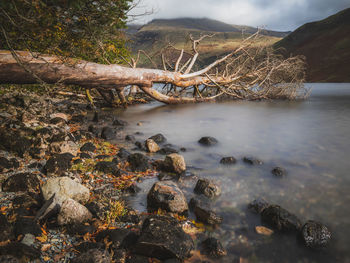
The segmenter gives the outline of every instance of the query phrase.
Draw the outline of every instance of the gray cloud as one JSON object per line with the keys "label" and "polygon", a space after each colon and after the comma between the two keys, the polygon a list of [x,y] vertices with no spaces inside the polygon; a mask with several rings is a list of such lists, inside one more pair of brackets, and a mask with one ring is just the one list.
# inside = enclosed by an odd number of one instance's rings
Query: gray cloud
{"label": "gray cloud", "polygon": [[322,19],[350,6],[349,0],[142,0],[140,6],[133,11],[135,13],[141,13],[145,10],[149,10],[154,9],[154,14],[139,18],[138,22],[145,23],[155,18],[199,17],[205,17],[222,21],[231,24],[248,25],[258,27],[264,26],[269,29],[280,30],[293,30],[305,23]]}

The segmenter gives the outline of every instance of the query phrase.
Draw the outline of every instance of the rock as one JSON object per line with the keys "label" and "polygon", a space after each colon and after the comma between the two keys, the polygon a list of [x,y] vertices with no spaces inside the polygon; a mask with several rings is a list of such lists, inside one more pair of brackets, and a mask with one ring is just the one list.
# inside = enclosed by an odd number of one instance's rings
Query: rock
{"label": "rock", "polygon": [[83,242],[81,243],[77,243],[79,244],[75,246],[75,249],[81,253],[87,252],[88,250],[95,249],[102,249],[104,248],[104,244],[99,242]]}
{"label": "rock", "polygon": [[3,263],[20,263],[20,262],[16,257],[9,255],[1,255],[0,258],[0,262]]}
{"label": "rock", "polygon": [[15,153],[22,157],[29,151],[32,145],[32,140],[20,135],[21,134],[17,131],[13,131],[3,127],[0,127],[0,149]]}
{"label": "rock", "polygon": [[68,233],[71,235],[78,235],[83,236],[88,233],[91,234],[93,234],[96,230],[96,228],[92,225],[90,225],[86,223],[78,223],[76,224],[72,224],[67,226]]}
{"label": "rock", "polygon": [[35,174],[27,173],[19,173],[21,174],[16,174],[9,177],[2,185],[2,191],[7,192],[19,192],[21,191],[36,192],[40,191],[40,181],[36,175]]}
{"label": "rock", "polygon": [[43,185],[41,189],[43,196],[45,200],[49,200],[54,193],[57,197],[61,197],[65,199],[71,198],[76,201],[81,203],[85,203],[89,200],[90,196],[90,191],[86,187],[67,177],[61,177],[57,178],[49,178]]}
{"label": "rock", "polygon": [[62,126],[66,124],[67,123],[64,119],[57,117],[55,118],[54,118],[50,120],[50,124],[53,124],[58,126]]}
{"label": "rock", "polygon": [[20,218],[22,217],[18,218],[14,224],[14,233],[16,237],[17,237],[21,235],[31,234],[35,236],[40,236],[42,233],[41,226],[34,221],[33,219],[29,218]]}
{"label": "rock", "polygon": [[99,131],[100,131],[98,127],[94,125],[90,125],[88,128],[88,131],[92,133],[93,135],[97,137],[99,133]]}
{"label": "rock", "polygon": [[12,231],[13,229],[11,225],[8,221],[5,215],[4,215],[0,213],[0,234],[1,232],[0,239],[0,243],[5,241],[10,240],[14,238],[14,235]]}
{"label": "rock", "polygon": [[126,135],[125,139],[126,141],[130,141],[130,142],[134,143],[136,140],[135,136],[131,135]]}
{"label": "rock", "polygon": [[58,127],[45,127],[36,131],[36,137],[39,138],[43,139],[48,142],[52,143],[53,142],[60,142],[65,141],[66,138],[68,134],[66,129]]}
{"label": "rock", "polygon": [[130,156],[130,152],[129,152],[125,149],[123,148],[120,148],[118,153],[117,154],[117,155],[119,158],[124,159],[128,158],[129,154]]}
{"label": "rock", "polygon": [[230,156],[232,157],[223,157],[220,161],[221,164],[227,165],[231,165],[236,163],[237,161],[234,157]]}
{"label": "rock", "polygon": [[101,160],[106,159],[111,157],[111,156],[104,154],[99,155],[95,156],[96,161],[97,160]]}
{"label": "rock", "polygon": [[31,234],[26,234],[21,241],[21,243],[22,243],[28,246],[33,246],[35,241],[35,236]]}
{"label": "rock", "polygon": [[145,144],[140,141],[136,141],[134,144],[136,145],[139,150],[146,151],[146,149]]}
{"label": "rock", "polygon": [[154,135],[148,138],[148,139],[152,139],[154,141],[158,144],[161,144],[166,142],[168,140],[163,136],[165,135],[163,135],[159,133],[159,134]]}
{"label": "rock", "polygon": [[275,229],[279,231],[287,232],[296,231],[300,229],[301,227],[301,223],[299,219],[294,215],[288,212],[288,211],[277,205],[270,205],[262,211],[261,216],[261,220],[268,225]]}
{"label": "rock", "polygon": [[81,152],[94,152],[96,150],[96,146],[92,143],[90,142],[88,142],[84,144],[80,149]]}
{"label": "rock", "polygon": [[206,137],[202,137],[198,142],[199,143],[202,145],[207,146],[212,146],[218,143],[217,139],[213,137],[207,136]]}
{"label": "rock", "polygon": [[116,135],[114,130],[112,128],[108,127],[103,127],[102,131],[101,132],[101,138],[105,139],[106,140],[110,140],[114,139]]}
{"label": "rock", "polygon": [[79,155],[81,159],[91,159],[92,158],[88,153],[84,152],[81,152],[83,153],[79,153],[81,154]]}
{"label": "rock", "polygon": [[91,249],[86,252],[73,259],[71,262],[74,263],[108,263],[112,262],[109,254],[107,250]]}
{"label": "rock", "polygon": [[262,165],[263,163],[262,161],[254,157],[245,157],[243,158],[243,162],[244,162],[251,165]]}
{"label": "rock", "polygon": [[124,249],[116,249],[118,250],[114,250],[113,261],[116,263],[126,263],[127,256],[128,254],[126,250]]}
{"label": "rock", "polygon": [[76,201],[72,199],[67,199],[62,203],[60,211],[57,218],[58,225],[76,224],[85,222],[91,219],[92,215],[87,208]]}
{"label": "rock", "polygon": [[138,236],[132,231],[129,229],[120,228],[118,229],[114,229],[101,231],[96,237],[96,240],[102,242],[107,239],[107,240],[112,242],[113,249],[124,248],[128,248],[131,244],[135,244],[137,240]]}
{"label": "rock", "polygon": [[315,221],[309,220],[303,226],[301,231],[302,239],[305,245],[310,248],[314,249],[318,249],[325,248],[329,243],[331,239],[331,233],[326,226],[321,223]]}
{"label": "rock", "polygon": [[28,246],[22,243],[18,242],[13,242],[9,244],[4,246],[0,246],[0,255],[11,255],[17,257],[26,257],[32,260],[40,258],[41,253],[39,252],[41,251],[31,246]]}
{"label": "rock", "polygon": [[159,208],[166,211],[176,213],[183,213],[188,210],[188,206],[184,195],[177,185],[177,184],[171,181],[161,181],[163,182],[158,182],[153,185],[149,192],[147,196],[147,206],[150,211],[157,211]]}
{"label": "rock", "polygon": [[227,252],[224,248],[219,240],[211,237],[203,241],[201,245],[202,245],[202,248],[201,253],[202,253],[211,257],[218,258],[216,257],[221,257],[227,255]]}
{"label": "rock", "polygon": [[50,115],[50,118],[51,120],[56,118],[60,118],[64,120],[66,122],[68,122],[69,118],[68,115],[67,115],[63,113],[54,113]]}
{"label": "rock", "polygon": [[106,174],[113,174],[115,176],[119,176],[120,174],[119,170],[121,170],[118,167],[118,163],[105,161],[100,161],[102,162],[98,162],[95,166],[95,170],[102,172]]}
{"label": "rock", "polygon": [[69,153],[73,155],[74,157],[78,152],[78,148],[76,144],[74,142],[70,141],[67,141],[63,142],[54,142],[49,145],[49,151],[52,153],[58,153],[56,154],[65,153]]}
{"label": "rock", "polygon": [[187,234],[183,230],[176,219],[170,217],[160,216],[150,216],[144,221],[140,236],[134,248],[134,252],[137,254],[162,260],[176,258],[183,260],[191,256],[191,250],[194,249],[194,244],[192,238]]}
{"label": "rock", "polygon": [[254,212],[258,214],[261,214],[263,210],[269,206],[268,202],[264,199],[263,198],[259,198],[252,201],[252,202],[248,204],[248,209],[249,209]]}
{"label": "rock", "polygon": [[285,169],[281,167],[275,167],[271,172],[272,174],[278,177],[282,177],[286,175],[287,173]]}
{"label": "rock", "polygon": [[18,168],[19,166],[19,162],[14,158],[13,158],[9,160],[8,159],[4,157],[0,157],[0,172],[4,170],[5,169],[9,169]]}
{"label": "rock", "polygon": [[166,171],[178,174],[181,174],[186,171],[186,164],[183,156],[179,155],[180,154],[172,153],[174,154],[167,155],[165,158],[163,165],[163,169]]}
{"label": "rock", "polygon": [[46,163],[43,169],[46,174],[49,175],[53,174],[59,176],[61,175],[69,169],[71,168],[71,160],[72,160],[74,156],[72,154],[68,153],[64,153],[62,154],[56,154],[49,159]]}
{"label": "rock", "polygon": [[197,194],[202,194],[209,198],[213,198],[217,197],[221,194],[221,190],[219,186],[218,186],[211,180],[201,178],[201,179],[198,180],[194,189],[194,192]]}
{"label": "rock", "polygon": [[135,153],[128,156],[128,161],[130,165],[131,170],[134,172],[143,172],[147,171],[151,167],[149,163],[149,159],[144,155],[140,153]]}
{"label": "rock", "polygon": [[274,231],[266,227],[262,226],[256,226],[255,229],[256,233],[261,234],[259,235],[271,236],[274,232]]}
{"label": "rock", "polygon": [[175,149],[171,147],[167,146],[162,148],[156,153],[159,153],[163,155],[168,155],[174,153],[178,153],[178,150]]}
{"label": "rock", "polygon": [[145,147],[148,152],[153,153],[157,152],[161,149],[160,148],[157,143],[153,140],[151,139],[147,139],[145,142]]}
{"label": "rock", "polygon": [[122,127],[127,125],[127,122],[120,119],[115,119],[113,122],[113,126],[122,126]]}
{"label": "rock", "polygon": [[222,223],[223,219],[222,217],[218,215],[213,211],[209,208],[207,208],[201,205],[202,204],[197,204],[194,209],[194,213],[198,221],[202,222],[209,225],[217,225]]}

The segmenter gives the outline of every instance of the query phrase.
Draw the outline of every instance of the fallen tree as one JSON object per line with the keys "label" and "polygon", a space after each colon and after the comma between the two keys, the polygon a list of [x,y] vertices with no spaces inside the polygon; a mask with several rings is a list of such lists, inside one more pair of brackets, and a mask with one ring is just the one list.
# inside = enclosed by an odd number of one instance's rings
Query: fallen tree
{"label": "fallen tree", "polygon": [[[217,59],[207,66],[197,70],[193,70],[199,55],[196,47],[205,36],[198,39],[192,39],[192,55],[185,59],[184,50],[176,51],[179,57],[170,61],[161,53],[163,69],[149,69],[136,67],[140,52],[137,59],[133,59],[129,67],[118,65],[106,65],[75,59],[24,51],[0,51],[0,84],[29,84],[44,83],[53,84],[76,85],[89,89],[96,88],[107,101],[114,102],[113,93],[109,90],[116,89],[121,100],[125,102],[123,91],[129,86],[136,86],[149,96],[158,101],[169,104],[176,104],[212,101],[221,98],[246,99],[252,100],[263,99],[297,99],[307,97],[307,91],[303,86],[305,69],[303,59],[299,57],[293,57],[285,59],[275,54],[267,47],[252,47],[252,43],[257,39],[258,33],[243,41],[242,45],[223,57]],[[153,88],[156,83],[163,84],[163,89]]]}

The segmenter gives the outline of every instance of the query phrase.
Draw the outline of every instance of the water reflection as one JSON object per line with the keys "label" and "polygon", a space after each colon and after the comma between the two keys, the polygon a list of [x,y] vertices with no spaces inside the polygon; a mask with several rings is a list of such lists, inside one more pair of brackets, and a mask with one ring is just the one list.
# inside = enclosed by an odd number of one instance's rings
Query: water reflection
{"label": "water reflection", "polygon": [[[156,133],[162,132],[171,144],[192,149],[183,153],[187,163],[202,170],[195,169],[191,171],[197,176],[215,178],[222,187],[223,194],[215,203],[216,210],[224,216],[224,224],[212,234],[221,237],[232,257],[238,253],[236,246],[240,236],[247,238],[254,248],[249,255],[251,262],[258,257],[257,262],[350,262],[350,254],[347,247],[350,242],[350,177],[349,173],[350,139],[350,84],[309,84],[313,89],[310,99],[306,101],[233,102],[175,106],[167,106],[158,104],[134,106],[122,113],[121,117],[130,123],[126,132],[130,134],[140,131],[145,134],[139,138],[145,139]],[[328,225],[334,234],[332,247],[326,254],[314,253],[300,247],[294,238],[276,235],[269,239],[258,236],[254,231],[254,226],[260,223],[259,218],[246,210],[247,203],[253,199],[261,196],[273,203],[279,204],[297,215],[303,220],[310,219],[318,220]],[[246,155],[252,155],[264,160],[264,165],[257,167],[250,167],[240,161],[232,167],[224,167],[218,163],[221,157],[233,155],[239,160]],[[201,136],[215,136],[220,142],[217,146],[208,148],[200,147],[197,142]],[[143,185],[143,192],[134,201],[138,209],[145,209],[144,198],[152,182]],[[276,178],[271,175],[270,170],[277,165],[287,168],[288,174],[285,178]],[[189,180],[184,183],[188,199],[193,195],[192,191],[195,180]],[[135,124],[143,120],[142,128]],[[231,262],[228,256],[223,262]],[[162,158],[156,154],[153,158]]]}

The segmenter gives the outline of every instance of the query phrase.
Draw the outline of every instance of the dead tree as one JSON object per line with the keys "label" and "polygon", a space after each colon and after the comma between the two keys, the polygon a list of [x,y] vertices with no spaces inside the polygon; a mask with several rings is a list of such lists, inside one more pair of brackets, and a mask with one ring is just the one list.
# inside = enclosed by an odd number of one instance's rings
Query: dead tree
{"label": "dead tree", "polygon": [[[206,35],[198,39],[191,38],[192,42],[192,54],[187,60],[183,59],[184,50],[180,50],[179,55],[172,65],[162,53],[163,70],[156,69],[136,68],[137,60],[133,60],[129,67],[118,65],[104,65],[81,60],[23,51],[0,51],[0,83],[7,84],[32,84],[39,83],[77,85],[88,89],[95,88],[108,100],[113,99],[113,93],[109,90],[116,89],[121,100],[125,101],[123,91],[126,87],[135,86],[154,99],[167,104],[177,104],[213,101],[220,98],[247,99],[251,100],[264,99],[299,99],[308,95],[303,85],[305,68],[303,59],[299,57],[293,57],[285,59],[275,54],[266,47],[253,47],[252,44],[259,35],[255,34],[242,42],[242,45],[223,57],[219,58],[210,64],[198,70],[193,70],[199,56],[197,46]],[[164,84],[163,90],[153,88],[155,83]],[[163,91],[172,86],[172,95]]]}

